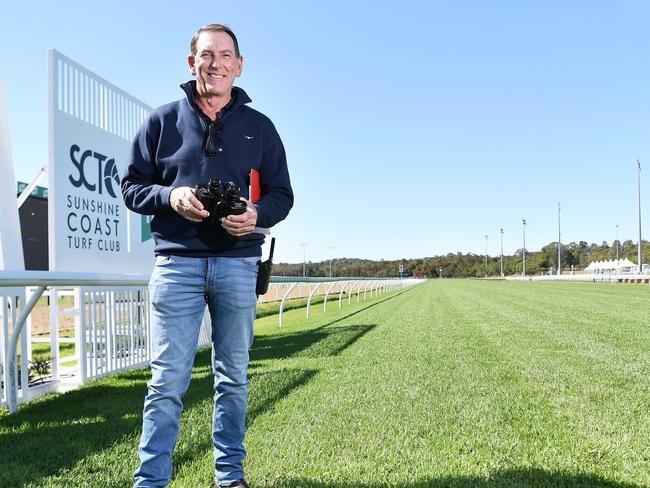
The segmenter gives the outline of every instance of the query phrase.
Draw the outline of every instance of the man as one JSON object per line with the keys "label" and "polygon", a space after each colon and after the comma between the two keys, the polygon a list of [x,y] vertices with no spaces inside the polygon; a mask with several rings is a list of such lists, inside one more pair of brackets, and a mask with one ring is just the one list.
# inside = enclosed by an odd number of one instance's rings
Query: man
{"label": "man", "polygon": [[[185,98],[154,110],[137,134],[133,144],[130,161],[121,184],[126,206],[136,212],[153,216],[151,228],[155,243],[156,264],[150,279],[152,374],[144,404],[143,429],[139,449],[141,463],[135,474],[135,487],[159,487],[168,485],[172,471],[172,455],[178,434],[183,395],[188,386],[200,328],[207,303],[212,321],[212,362],[215,390],[213,432],[216,486],[247,487],[243,471],[245,420],[248,392],[247,369],[255,316],[257,264],[264,238],[258,229],[271,227],[286,217],[294,202],[283,145],[271,121],[262,114],[245,105],[251,101],[244,91],[232,85],[242,71],[243,61],[235,35],[227,26],[211,24],[199,29],[192,39],[188,59],[190,71],[195,79],[182,85]],[[209,212],[194,195],[193,187],[218,177],[222,182],[233,181],[247,196],[250,169],[258,170],[261,197],[255,204],[247,200],[244,214],[226,216],[217,223],[209,221]]]}

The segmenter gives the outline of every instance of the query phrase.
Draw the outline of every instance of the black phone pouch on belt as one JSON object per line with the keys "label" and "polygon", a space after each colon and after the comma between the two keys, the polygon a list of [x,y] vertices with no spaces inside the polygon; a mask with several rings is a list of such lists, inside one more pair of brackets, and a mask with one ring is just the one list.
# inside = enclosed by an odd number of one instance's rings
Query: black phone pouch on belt
{"label": "black phone pouch on belt", "polygon": [[272,261],[274,249],[275,242],[275,238],[272,238],[269,259],[265,261],[258,261],[258,273],[256,285],[256,293],[259,297],[259,295],[264,295],[268,290],[271,275],[272,267]]}

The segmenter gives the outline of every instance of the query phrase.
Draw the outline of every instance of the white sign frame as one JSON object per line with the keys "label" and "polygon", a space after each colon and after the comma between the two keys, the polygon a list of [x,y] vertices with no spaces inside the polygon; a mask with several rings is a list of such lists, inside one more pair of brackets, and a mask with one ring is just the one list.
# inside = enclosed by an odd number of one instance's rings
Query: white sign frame
{"label": "white sign frame", "polygon": [[49,268],[54,271],[107,271],[121,273],[149,273],[153,267],[153,242],[149,237],[147,220],[127,210],[122,199],[119,179],[128,161],[131,144],[137,130],[152,108],[52,48],[49,52],[49,193],[48,200]]}
{"label": "white sign frame", "polygon": [[4,78],[0,75],[0,173],[2,177],[0,181],[0,269],[24,270],[25,266],[19,217],[16,194],[16,181],[13,167],[10,134],[6,92]]}

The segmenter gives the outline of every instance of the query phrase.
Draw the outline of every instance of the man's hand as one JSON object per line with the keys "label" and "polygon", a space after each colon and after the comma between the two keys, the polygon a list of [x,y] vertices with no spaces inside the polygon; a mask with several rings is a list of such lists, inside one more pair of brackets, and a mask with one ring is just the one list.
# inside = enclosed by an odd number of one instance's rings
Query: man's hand
{"label": "man's hand", "polygon": [[251,202],[242,197],[241,200],[246,202],[247,206],[246,210],[243,214],[237,215],[230,215],[221,219],[221,225],[229,234],[235,237],[240,237],[252,233],[257,223],[257,210]]}
{"label": "man's hand", "polygon": [[194,194],[192,188],[188,187],[179,187],[173,189],[170,194],[170,205],[172,209],[186,219],[193,222],[200,222],[209,216],[209,212],[205,209],[201,203]]}

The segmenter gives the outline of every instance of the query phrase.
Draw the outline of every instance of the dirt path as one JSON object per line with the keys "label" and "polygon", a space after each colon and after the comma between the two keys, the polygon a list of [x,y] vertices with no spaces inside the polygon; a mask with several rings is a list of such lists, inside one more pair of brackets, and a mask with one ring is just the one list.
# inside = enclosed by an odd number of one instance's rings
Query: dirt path
{"label": "dirt path", "polygon": [[[31,314],[32,334],[48,333],[50,329],[50,322],[49,307],[46,305],[37,305],[33,310]],[[74,328],[74,316],[59,316],[59,330]],[[58,310],[72,309],[74,305],[60,305]]]}

